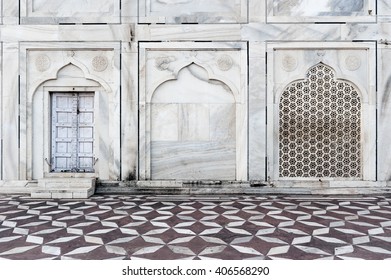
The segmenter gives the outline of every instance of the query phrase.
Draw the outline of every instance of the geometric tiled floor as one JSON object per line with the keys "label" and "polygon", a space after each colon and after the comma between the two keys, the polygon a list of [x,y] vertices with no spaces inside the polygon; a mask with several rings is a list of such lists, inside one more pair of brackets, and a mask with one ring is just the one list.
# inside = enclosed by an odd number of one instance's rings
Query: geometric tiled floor
{"label": "geometric tiled floor", "polygon": [[357,196],[353,197],[301,196],[221,196],[212,197],[103,195],[84,200],[41,200],[20,196],[0,196],[0,259],[157,259],[161,260],[182,259],[373,259],[391,259],[391,196]]}

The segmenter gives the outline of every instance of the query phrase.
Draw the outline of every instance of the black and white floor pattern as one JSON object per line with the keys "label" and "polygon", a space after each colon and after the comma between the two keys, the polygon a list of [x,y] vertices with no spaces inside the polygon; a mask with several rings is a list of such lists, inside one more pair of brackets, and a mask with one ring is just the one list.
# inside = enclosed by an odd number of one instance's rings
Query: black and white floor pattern
{"label": "black and white floor pattern", "polygon": [[113,195],[95,196],[86,200],[41,200],[20,196],[2,196],[0,198],[0,259],[157,259],[161,260],[184,259],[391,259],[391,196],[366,196],[344,197],[310,196],[214,196],[204,197],[166,196],[135,196]]}

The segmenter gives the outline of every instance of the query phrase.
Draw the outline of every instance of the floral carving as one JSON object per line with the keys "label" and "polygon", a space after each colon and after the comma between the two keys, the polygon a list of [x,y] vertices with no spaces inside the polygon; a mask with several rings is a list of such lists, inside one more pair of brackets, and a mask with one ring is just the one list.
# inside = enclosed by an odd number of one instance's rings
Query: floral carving
{"label": "floral carving", "polygon": [[294,71],[297,67],[298,63],[296,58],[290,55],[285,55],[282,60],[282,66],[285,71],[290,72]]}
{"label": "floral carving", "polygon": [[94,70],[97,72],[101,72],[105,70],[108,66],[108,59],[104,56],[95,56],[92,61],[92,65]]}
{"label": "floral carving", "polygon": [[218,58],[217,63],[219,68],[223,71],[227,71],[231,69],[233,65],[233,62],[232,58],[228,55],[222,55]]}
{"label": "floral carving", "polygon": [[155,61],[155,65],[159,70],[164,71],[168,69],[170,63],[176,60],[175,57],[157,57]]}
{"label": "floral carving", "polygon": [[46,55],[42,54],[38,56],[37,56],[35,60],[35,65],[37,70],[41,72],[43,72],[49,69],[51,64],[50,58]]}
{"label": "floral carving", "polygon": [[351,55],[352,56],[348,56],[345,61],[347,69],[351,71],[354,71],[361,67],[361,61],[359,57]]}

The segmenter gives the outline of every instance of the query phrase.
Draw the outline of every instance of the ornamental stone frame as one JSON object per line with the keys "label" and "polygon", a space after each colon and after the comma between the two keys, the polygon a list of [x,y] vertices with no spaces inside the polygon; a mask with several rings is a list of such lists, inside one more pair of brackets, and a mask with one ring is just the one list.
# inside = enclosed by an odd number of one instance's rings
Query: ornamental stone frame
{"label": "ornamental stone frame", "polygon": [[[267,155],[268,159],[268,173],[271,179],[282,185],[290,184],[289,181],[296,180],[306,181],[310,180],[333,181],[349,180],[353,182],[358,180],[367,181],[376,180],[376,105],[375,74],[374,54],[374,44],[368,43],[333,43],[311,44],[311,48],[305,47],[306,44],[298,43],[269,43],[267,47],[268,51],[268,66],[271,74],[268,78],[268,86],[267,90],[268,98],[268,141]],[[358,161],[362,172],[361,176],[323,176],[319,175],[309,176],[281,176],[288,173],[281,173],[280,161],[282,152],[279,144],[280,127],[281,123],[279,110],[283,108],[280,104],[282,94],[289,90],[291,85],[301,83],[306,80],[306,72],[317,65],[324,65],[331,73],[335,72],[334,81],[346,84],[359,94],[361,102],[361,134],[360,143],[362,154]],[[292,93],[297,95],[297,90]],[[299,158],[296,162],[302,162]]]}

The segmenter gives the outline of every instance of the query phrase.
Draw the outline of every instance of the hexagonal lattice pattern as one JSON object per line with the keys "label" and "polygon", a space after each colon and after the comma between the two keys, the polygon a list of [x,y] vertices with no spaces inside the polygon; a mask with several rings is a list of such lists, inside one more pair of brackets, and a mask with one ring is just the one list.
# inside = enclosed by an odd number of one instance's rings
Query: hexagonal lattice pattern
{"label": "hexagonal lattice pattern", "polygon": [[361,177],[361,105],[360,96],[355,86],[349,82],[335,79],[335,75],[332,69],[321,63],[310,68],[307,73],[307,79],[293,82],[286,87],[281,97],[279,107],[279,173],[281,177]]}

